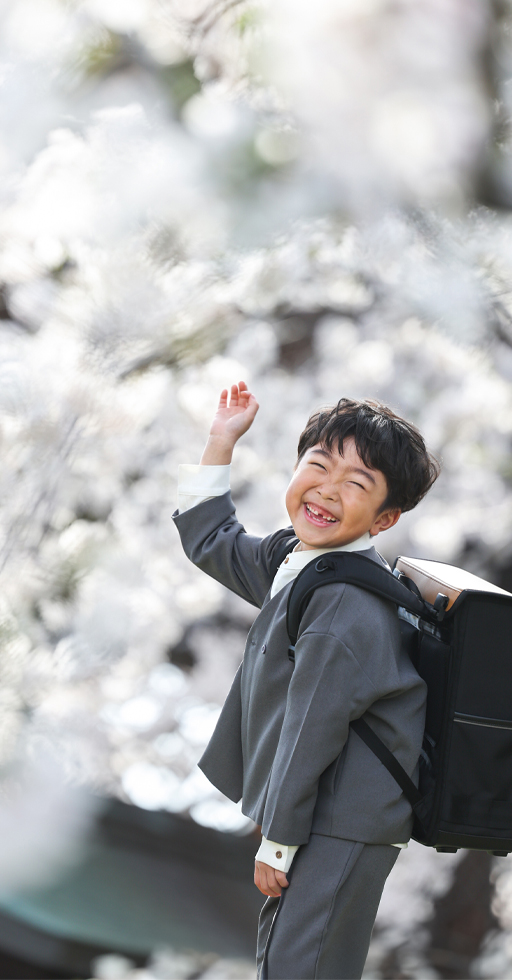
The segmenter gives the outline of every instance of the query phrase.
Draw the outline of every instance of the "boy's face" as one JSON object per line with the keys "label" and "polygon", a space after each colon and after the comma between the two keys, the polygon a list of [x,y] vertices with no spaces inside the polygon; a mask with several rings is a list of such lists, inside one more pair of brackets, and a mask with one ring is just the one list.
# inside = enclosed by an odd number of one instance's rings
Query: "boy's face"
{"label": "boy's face", "polygon": [[334,447],[331,453],[319,444],[309,449],[297,466],[286,493],[286,505],[292,524],[304,550],[330,547],[334,548],[352,542],[368,531],[373,535],[394,525],[400,516],[400,510],[394,509],[380,510],[388,494],[387,482],[382,472],[365,466],[357,452],[353,438],[347,438],[344,443],[344,456],[340,455]]}

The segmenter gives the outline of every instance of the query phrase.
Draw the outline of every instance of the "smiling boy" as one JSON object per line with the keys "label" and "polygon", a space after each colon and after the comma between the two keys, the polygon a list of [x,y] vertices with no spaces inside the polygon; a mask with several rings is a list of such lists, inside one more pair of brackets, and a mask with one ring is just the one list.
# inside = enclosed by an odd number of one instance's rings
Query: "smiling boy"
{"label": "smiling boy", "polygon": [[358,453],[353,437],[347,437],[344,444],[343,456],[320,446],[308,448],[298,464],[286,494],[286,507],[295,532],[301,543],[300,550],[326,548],[334,549],[352,542],[364,535],[374,535],[394,525],[400,516],[400,510],[396,508],[381,510],[388,493],[385,477],[380,471],[364,466]]}
{"label": "smiling boy", "polygon": [[[309,561],[331,550],[357,551],[384,565],[371,540],[419,502],[437,477],[439,469],[416,428],[376,402],[341,399],[337,406],[312,414],[299,440],[297,463],[285,499],[292,526],[261,539],[248,534],[236,518],[229,492],[229,468],[235,443],[253,422],[259,406],[244,382],[223,391],[200,466],[180,466],[179,511],[174,516],[187,555],[197,566],[261,609],[250,630],[243,659],[209,745],[199,763],[208,778],[262,828],[262,843],[255,860],[255,884],[267,898],[261,914],[258,941],[259,979],[356,978],[361,975],[384,882],[412,828],[411,808],[390,774],[348,725],[362,716],[415,779],[424,726],[425,686],[402,649],[396,608],[391,603],[353,585],[333,584],[315,591],[304,614],[295,649],[295,668],[287,658],[286,609],[290,583]],[[273,574],[275,561],[284,549],[290,551]]]}

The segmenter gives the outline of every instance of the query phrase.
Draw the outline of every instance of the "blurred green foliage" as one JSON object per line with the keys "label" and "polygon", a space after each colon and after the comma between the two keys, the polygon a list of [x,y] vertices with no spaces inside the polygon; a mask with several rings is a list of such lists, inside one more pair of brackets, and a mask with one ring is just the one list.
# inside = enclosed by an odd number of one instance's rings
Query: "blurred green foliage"
{"label": "blurred green foliage", "polygon": [[195,74],[193,60],[191,59],[186,59],[180,62],[162,67],[157,71],[157,76],[178,113],[190,98],[201,90],[201,84]]}

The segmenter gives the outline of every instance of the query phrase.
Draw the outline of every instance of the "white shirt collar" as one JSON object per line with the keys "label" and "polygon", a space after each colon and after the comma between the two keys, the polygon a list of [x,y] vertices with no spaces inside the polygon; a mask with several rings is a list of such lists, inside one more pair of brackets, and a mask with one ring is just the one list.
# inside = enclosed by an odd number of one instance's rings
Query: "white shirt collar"
{"label": "white shirt collar", "polygon": [[308,563],[325,553],[333,551],[363,551],[372,547],[372,541],[369,531],[356,540],[345,545],[342,545],[335,548],[329,547],[324,548],[290,552],[281,564],[274,578],[271,588],[271,598],[285,586],[291,582]]}
{"label": "white shirt collar", "polygon": [[372,547],[372,539],[370,533],[367,532],[353,542],[335,547],[328,547],[316,549],[308,549],[299,551],[293,550],[287,557],[286,563],[289,568],[301,569],[312,560],[327,552],[338,551],[349,551],[349,552],[366,550]]}

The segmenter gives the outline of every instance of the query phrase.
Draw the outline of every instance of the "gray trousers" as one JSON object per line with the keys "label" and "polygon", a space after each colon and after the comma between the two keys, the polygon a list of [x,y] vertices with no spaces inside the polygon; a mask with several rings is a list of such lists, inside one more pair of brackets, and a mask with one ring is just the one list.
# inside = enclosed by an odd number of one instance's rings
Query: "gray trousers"
{"label": "gray trousers", "polygon": [[283,890],[280,898],[267,898],[260,915],[257,954],[258,980],[357,980],[361,977],[368,951],[373,926],[386,879],[398,856],[399,850],[391,845],[372,845],[312,833],[308,844],[300,847],[288,875],[289,887]]}

